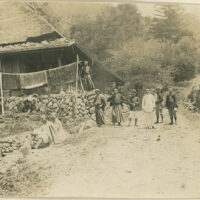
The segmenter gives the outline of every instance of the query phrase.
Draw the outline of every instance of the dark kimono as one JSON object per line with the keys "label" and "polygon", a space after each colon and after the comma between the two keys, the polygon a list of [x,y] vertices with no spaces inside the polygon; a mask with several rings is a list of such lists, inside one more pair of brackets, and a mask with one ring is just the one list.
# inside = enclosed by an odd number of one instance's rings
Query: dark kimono
{"label": "dark kimono", "polygon": [[87,90],[91,90],[95,89],[95,88],[91,75],[91,70],[90,66],[86,65],[88,66],[84,66],[83,69],[83,74],[85,85],[87,89]]}
{"label": "dark kimono", "polygon": [[179,108],[178,107],[175,94],[168,94],[166,98],[166,106],[169,112],[169,115],[171,120],[171,124],[173,124],[173,120],[177,121],[175,120],[177,120],[177,116],[175,108]]}
{"label": "dark kimono", "polygon": [[124,121],[124,120],[122,112],[122,108],[124,99],[123,98],[121,94],[118,93],[113,95],[109,98],[110,103],[112,107],[112,123],[115,124],[115,123],[122,124],[120,123]]}
{"label": "dark kimono", "polygon": [[95,108],[96,120],[97,125],[100,126],[104,124],[105,124],[105,116],[104,114],[106,105],[106,101],[105,97],[101,94],[100,94],[97,96],[96,97],[94,101]]}
{"label": "dark kimono", "polygon": [[163,105],[162,107],[163,97],[161,92],[158,92],[157,94],[156,107],[156,111],[157,121],[159,121],[159,115],[163,116],[162,111],[162,109]]}

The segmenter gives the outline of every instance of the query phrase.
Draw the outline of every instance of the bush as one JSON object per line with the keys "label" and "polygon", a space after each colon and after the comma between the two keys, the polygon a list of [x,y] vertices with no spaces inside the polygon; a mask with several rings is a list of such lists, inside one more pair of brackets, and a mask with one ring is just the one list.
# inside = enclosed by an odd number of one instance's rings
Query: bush
{"label": "bush", "polygon": [[162,42],[155,40],[145,40],[140,38],[135,39],[124,44],[119,50],[115,51],[109,51],[112,55],[111,59],[106,60],[105,65],[110,68],[128,81],[129,81],[132,86],[138,82],[142,83],[144,87],[148,87],[150,88],[165,85],[172,85],[176,82],[178,82],[192,79],[195,75],[196,70],[199,65],[199,53],[197,50],[197,46],[196,41],[192,40],[186,37],[175,44],[171,42]]}

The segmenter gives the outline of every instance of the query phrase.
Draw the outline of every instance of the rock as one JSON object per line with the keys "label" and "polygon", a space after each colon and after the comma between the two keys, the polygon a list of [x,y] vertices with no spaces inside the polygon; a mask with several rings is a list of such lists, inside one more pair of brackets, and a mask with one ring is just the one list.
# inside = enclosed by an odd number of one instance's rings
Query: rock
{"label": "rock", "polygon": [[44,102],[42,103],[47,105],[49,101],[47,100],[49,99],[45,99],[42,101]]}
{"label": "rock", "polygon": [[47,99],[48,97],[48,95],[42,95],[43,100],[44,99]]}
{"label": "rock", "polygon": [[54,108],[57,108],[58,107],[57,103],[55,103],[51,106]]}
{"label": "rock", "polygon": [[88,101],[89,101],[93,100],[93,102],[96,96],[96,94],[93,94],[87,97]]}
{"label": "rock", "polygon": [[91,114],[95,113],[95,107],[91,107],[89,110],[90,115]]}
{"label": "rock", "polygon": [[95,94],[95,90],[91,90],[93,91],[87,91],[86,94],[87,97],[91,96]]}
{"label": "rock", "polygon": [[90,101],[89,99],[89,103],[94,103],[94,99],[91,99]]}
{"label": "rock", "polygon": [[50,102],[48,103],[48,107],[50,107],[54,104],[51,102]]}
{"label": "rock", "polygon": [[94,121],[96,121],[96,117],[95,114],[92,114],[90,118]]}

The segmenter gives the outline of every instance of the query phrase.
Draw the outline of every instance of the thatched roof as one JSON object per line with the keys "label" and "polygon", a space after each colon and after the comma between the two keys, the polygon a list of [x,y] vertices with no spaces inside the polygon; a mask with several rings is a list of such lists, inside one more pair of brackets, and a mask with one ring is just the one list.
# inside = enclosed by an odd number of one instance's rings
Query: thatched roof
{"label": "thatched roof", "polygon": [[112,72],[108,69],[102,66],[100,62],[95,59],[93,59],[89,52],[80,47],[74,40],[69,40],[62,37],[62,35],[53,29],[52,26],[47,23],[39,17],[36,13],[31,11],[29,7],[23,2],[6,1],[8,2],[0,2],[0,55],[16,53],[20,53],[30,51],[35,51],[49,49],[64,48],[69,46],[73,46],[77,50],[77,54],[81,54],[92,63],[94,62],[94,66],[101,69],[111,75],[115,77],[115,79],[123,83],[125,82],[116,74]]}
{"label": "thatched roof", "polygon": [[54,31],[51,26],[50,26],[39,18],[36,13],[30,11],[30,9],[22,2],[7,1],[5,2],[0,2],[0,44],[12,43],[21,42],[25,42],[28,38],[33,37],[35,37],[43,35],[52,33]]}
{"label": "thatched roof", "polygon": [[76,42],[73,40],[69,40],[62,38],[61,39],[57,39],[52,41],[47,41],[45,40],[41,42],[29,42],[17,44],[12,44],[1,47],[0,45],[0,55],[5,54],[13,54],[26,52],[33,51],[41,51],[47,49],[49,49],[64,48],[72,45]]}

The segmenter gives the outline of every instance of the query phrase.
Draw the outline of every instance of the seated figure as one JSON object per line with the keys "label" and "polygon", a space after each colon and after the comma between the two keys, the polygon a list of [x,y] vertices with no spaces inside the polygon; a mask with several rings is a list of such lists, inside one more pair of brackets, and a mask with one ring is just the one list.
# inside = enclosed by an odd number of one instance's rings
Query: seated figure
{"label": "seated figure", "polygon": [[66,138],[66,132],[65,132],[63,127],[62,124],[59,119],[57,119],[55,114],[50,114],[47,121],[47,117],[44,115],[43,114],[42,119],[43,125],[39,128],[35,129],[32,134],[32,148],[38,149],[39,148],[43,148],[48,146],[53,143],[53,144],[57,144],[63,142]]}

